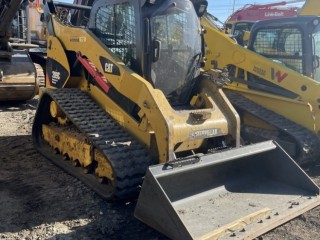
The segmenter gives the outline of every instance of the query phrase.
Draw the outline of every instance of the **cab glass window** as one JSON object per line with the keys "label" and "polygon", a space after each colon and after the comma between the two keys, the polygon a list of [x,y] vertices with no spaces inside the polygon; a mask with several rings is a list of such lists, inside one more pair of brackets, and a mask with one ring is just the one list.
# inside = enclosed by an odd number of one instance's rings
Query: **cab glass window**
{"label": "cab glass window", "polygon": [[134,68],[134,64],[136,60],[136,48],[135,17],[134,8],[132,4],[128,3],[122,3],[120,4],[111,5],[99,8],[96,14],[95,27],[94,32],[101,41],[113,52],[118,55],[123,62],[129,67]]}

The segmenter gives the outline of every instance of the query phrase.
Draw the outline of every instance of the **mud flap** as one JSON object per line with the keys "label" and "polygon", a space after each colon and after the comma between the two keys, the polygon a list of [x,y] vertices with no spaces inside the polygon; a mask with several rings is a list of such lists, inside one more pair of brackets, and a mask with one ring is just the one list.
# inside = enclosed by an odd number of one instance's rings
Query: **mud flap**
{"label": "mud flap", "polygon": [[135,211],[135,216],[142,221],[172,239],[182,240],[193,239],[252,239],[315,207],[320,205],[319,188],[276,142],[269,141],[221,152],[202,156],[198,163],[174,168],[169,165],[159,165],[150,167],[145,177]]}

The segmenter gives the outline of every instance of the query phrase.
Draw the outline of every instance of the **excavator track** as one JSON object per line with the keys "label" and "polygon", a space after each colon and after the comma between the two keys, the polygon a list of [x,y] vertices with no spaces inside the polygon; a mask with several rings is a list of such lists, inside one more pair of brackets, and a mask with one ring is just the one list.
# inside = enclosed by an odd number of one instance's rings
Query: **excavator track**
{"label": "excavator track", "polygon": [[41,65],[34,63],[34,64],[36,71],[36,78],[37,82],[39,85],[39,87],[45,87],[45,76],[43,68],[42,69]]}
{"label": "excavator track", "polygon": [[[255,117],[267,123],[278,130],[280,132],[289,137],[291,141],[293,141],[295,146],[298,147],[298,155],[293,158],[298,164],[302,165],[317,160],[315,158],[319,156],[320,142],[317,136],[307,129],[287,119],[282,116],[259,105],[241,95],[236,93],[232,93],[228,91],[226,94],[232,103],[235,108],[241,112],[246,112]],[[271,132],[263,129],[256,128],[252,128],[249,134],[251,134],[265,138]],[[270,139],[270,136],[267,137]]]}
{"label": "excavator track", "polygon": [[[33,139],[35,147],[47,158],[70,174],[78,178],[102,197],[108,200],[112,200],[123,199],[135,196],[138,192],[148,166],[151,165],[151,157],[143,145],[131,136],[120,126],[102,109],[98,105],[88,94],[83,92],[79,89],[59,89],[53,90],[46,89],[41,97],[38,110],[35,117],[33,128]],[[55,154],[52,148],[44,139],[41,126],[50,124],[55,120],[50,116],[49,107],[52,100],[56,103],[66,115],[69,120],[86,138],[94,150],[96,149],[103,154],[112,166],[113,186],[109,186],[98,182],[98,177],[93,174],[86,174],[83,169],[74,167],[71,162],[62,160],[63,156],[59,154]]]}

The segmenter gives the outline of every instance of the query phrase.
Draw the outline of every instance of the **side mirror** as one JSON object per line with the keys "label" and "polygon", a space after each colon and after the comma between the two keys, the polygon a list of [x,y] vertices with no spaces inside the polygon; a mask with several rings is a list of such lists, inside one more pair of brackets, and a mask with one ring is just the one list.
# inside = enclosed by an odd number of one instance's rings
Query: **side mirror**
{"label": "side mirror", "polygon": [[198,17],[202,17],[206,12],[208,4],[208,1],[206,0],[191,0],[191,1],[193,4],[196,12],[198,16]]}
{"label": "side mirror", "polygon": [[43,22],[45,22],[45,18],[44,13],[41,13],[40,17],[40,21]]}
{"label": "side mirror", "polygon": [[313,68],[315,69],[319,68],[320,64],[319,56],[315,55],[313,57]]}
{"label": "side mirror", "polygon": [[152,60],[153,62],[157,62],[159,60],[160,56],[161,45],[161,41],[159,40],[154,40],[153,42],[152,53],[153,51],[153,56]]}

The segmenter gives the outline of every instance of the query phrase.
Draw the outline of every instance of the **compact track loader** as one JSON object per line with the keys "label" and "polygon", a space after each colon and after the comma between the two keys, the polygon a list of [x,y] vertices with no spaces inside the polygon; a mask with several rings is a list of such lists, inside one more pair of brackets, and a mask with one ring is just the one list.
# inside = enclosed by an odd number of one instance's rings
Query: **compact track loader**
{"label": "compact track loader", "polygon": [[[247,146],[240,146],[240,121],[238,115],[214,80],[201,72],[204,44],[198,15],[207,7],[207,1],[200,1],[195,9],[189,0],[156,0],[114,1],[96,0],[92,7],[57,3],[47,1],[44,18],[48,26],[48,52],[46,78],[46,88],[41,95],[32,130],[35,148],[50,160],[91,187],[103,198],[114,201],[139,196],[135,212],[137,218],[173,239],[217,239],[233,237],[253,238],[320,204],[319,188],[283,150],[276,142],[269,141]],[[71,25],[69,12],[69,8],[90,12],[88,27]],[[218,73],[216,78],[224,78]]]}
{"label": "compact track loader", "polygon": [[9,40],[11,34],[10,29],[11,23],[19,10],[23,3],[29,1],[20,1],[0,0],[0,101],[24,101],[32,98],[39,92],[39,83],[44,75],[43,70],[40,65],[33,63],[27,50],[21,50],[17,48],[13,48]]}
{"label": "compact track loader", "polygon": [[319,62],[320,48],[320,18],[316,16],[299,16],[292,18],[273,19],[256,23],[251,30],[248,48],[242,47],[216,27],[210,16],[204,16],[201,20],[203,25],[207,32],[205,36],[207,47],[207,61],[204,69],[209,72],[212,68],[228,70],[231,83],[225,84],[224,91],[242,118],[242,136],[244,140],[251,142],[257,142],[269,139],[276,140],[300,165],[320,159],[320,141],[319,137],[320,127],[320,101],[318,93],[320,89],[320,66]]}

